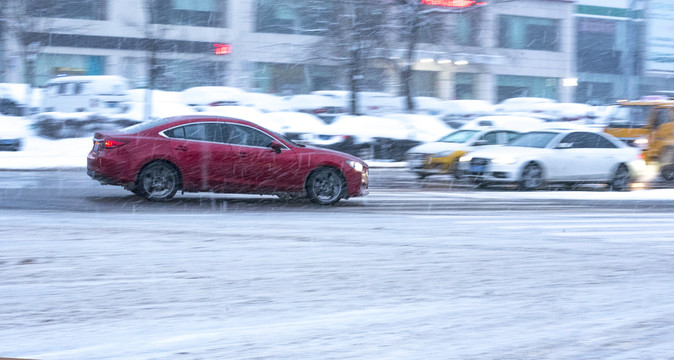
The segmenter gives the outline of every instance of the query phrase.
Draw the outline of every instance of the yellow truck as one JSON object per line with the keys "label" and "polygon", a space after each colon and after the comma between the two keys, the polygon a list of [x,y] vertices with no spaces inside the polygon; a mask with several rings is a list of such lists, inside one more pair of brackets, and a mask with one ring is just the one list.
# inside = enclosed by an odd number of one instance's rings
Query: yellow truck
{"label": "yellow truck", "polygon": [[641,100],[627,101],[621,101],[611,115],[604,131],[622,140],[628,144],[642,149],[644,160],[649,164],[657,164],[660,176],[667,181],[674,181],[674,99],[665,97],[646,97]]}

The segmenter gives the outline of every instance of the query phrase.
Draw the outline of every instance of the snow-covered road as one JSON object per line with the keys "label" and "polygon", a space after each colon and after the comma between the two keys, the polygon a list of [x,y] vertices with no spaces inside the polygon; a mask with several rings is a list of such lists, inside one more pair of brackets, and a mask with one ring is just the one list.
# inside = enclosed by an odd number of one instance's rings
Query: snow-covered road
{"label": "snow-covered road", "polygon": [[585,210],[569,212],[524,211],[385,214],[291,211],[278,212],[256,211],[215,214],[165,214],[77,213],[33,211],[0,211],[0,356],[39,359],[591,359],[674,359],[674,222],[670,213]]}

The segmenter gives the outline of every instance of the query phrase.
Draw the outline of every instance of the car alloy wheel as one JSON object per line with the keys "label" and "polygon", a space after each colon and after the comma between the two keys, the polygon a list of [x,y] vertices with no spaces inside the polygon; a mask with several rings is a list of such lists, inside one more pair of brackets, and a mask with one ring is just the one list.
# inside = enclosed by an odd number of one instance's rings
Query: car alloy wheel
{"label": "car alloy wheel", "polygon": [[529,163],[524,169],[521,176],[520,181],[520,189],[529,191],[530,190],[534,190],[540,188],[543,184],[543,172],[542,168],[538,165],[534,163]]}
{"label": "car alloy wheel", "polygon": [[174,167],[166,163],[158,162],[149,165],[140,172],[136,189],[140,195],[151,201],[168,201],[176,194],[179,184],[179,179],[178,174]]}
{"label": "car alloy wheel", "polygon": [[338,170],[328,167],[324,167],[313,172],[309,177],[307,181],[307,194],[310,200],[321,205],[330,205],[339,201],[343,196],[346,189],[346,184]]}
{"label": "car alloy wheel", "polygon": [[610,184],[610,189],[613,191],[624,191],[629,189],[631,182],[631,176],[629,171],[624,165],[620,164],[617,168],[611,183]]}

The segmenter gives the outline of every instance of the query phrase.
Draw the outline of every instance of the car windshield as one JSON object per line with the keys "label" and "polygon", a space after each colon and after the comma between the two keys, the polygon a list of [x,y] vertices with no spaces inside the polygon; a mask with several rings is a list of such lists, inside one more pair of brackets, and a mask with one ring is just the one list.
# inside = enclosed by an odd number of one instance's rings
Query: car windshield
{"label": "car windshield", "polygon": [[521,135],[510,142],[507,146],[533,147],[534,148],[545,148],[550,142],[554,138],[559,134],[555,132],[530,132]]}
{"label": "car windshield", "polygon": [[448,135],[440,139],[439,142],[454,143],[464,143],[471,139],[475,134],[479,132],[478,130],[459,130]]}
{"label": "car windshield", "polygon": [[648,119],[648,115],[654,105],[624,105],[616,108],[610,117],[609,126],[623,128],[642,127],[647,124]]}

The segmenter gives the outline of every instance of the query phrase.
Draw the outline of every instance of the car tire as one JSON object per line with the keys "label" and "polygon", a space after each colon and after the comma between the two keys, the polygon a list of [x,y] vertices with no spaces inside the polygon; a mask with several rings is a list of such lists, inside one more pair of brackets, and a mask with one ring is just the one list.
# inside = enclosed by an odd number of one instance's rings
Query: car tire
{"label": "car tire", "polygon": [[312,172],[307,179],[306,186],[307,197],[313,202],[322,205],[331,205],[337,203],[345,194],[347,189],[347,185],[342,175],[337,169],[330,167],[322,167]]}
{"label": "car tire", "polygon": [[167,201],[173,198],[179,187],[180,181],[178,172],[171,164],[164,162],[155,162],[143,168],[140,172],[137,179],[136,187],[134,192],[144,197],[149,200],[158,202]]}
{"label": "car tire", "polygon": [[543,169],[537,164],[532,162],[526,165],[522,171],[520,178],[519,185],[519,190],[530,191],[538,189],[542,187],[544,182],[543,177]]}
{"label": "car tire", "polygon": [[666,181],[674,181],[674,148],[669,148],[664,151],[661,157],[660,164],[660,176]]}
{"label": "car tire", "polygon": [[627,168],[624,164],[620,164],[617,168],[613,176],[613,179],[609,185],[610,191],[624,191],[629,190],[631,182],[631,174]]}

